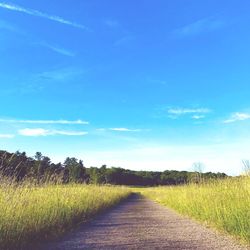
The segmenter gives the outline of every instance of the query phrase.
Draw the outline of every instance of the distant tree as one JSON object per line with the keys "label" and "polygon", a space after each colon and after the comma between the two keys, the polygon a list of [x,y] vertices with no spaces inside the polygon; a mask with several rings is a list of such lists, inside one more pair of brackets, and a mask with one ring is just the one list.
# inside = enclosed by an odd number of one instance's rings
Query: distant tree
{"label": "distant tree", "polygon": [[248,160],[242,160],[244,174],[249,176],[250,174],[250,161]]}
{"label": "distant tree", "polygon": [[202,182],[202,178],[203,176],[202,174],[204,170],[204,164],[200,162],[197,162],[193,163],[193,168],[195,172],[194,178],[194,182],[198,183]]}
{"label": "distant tree", "polygon": [[36,152],[35,157],[34,155],[35,160],[40,161],[42,161],[43,157],[42,153],[40,152]]}
{"label": "distant tree", "polygon": [[88,181],[88,176],[86,170],[86,168],[85,168],[82,160],[79,160],[80,174],[81,183],[82,182],[87,183]]}
{"label": "distant tree", "polygon": [[92,184],[102,184],[103,178],[103,177],[99,169],[95,167],[90,167],[90,169],[88,171],[89,178],[89,182]]}
{"label": "distant tree", "polygon": [[81,183],[84,182],[85,173],[85,169],[83,165],[82,161],[77,162],[79,161],[77,159],[73,157],[71,158],[67,157],[64,163],[64,168],[68,170],[69,180],[69,182]]}
{"label": "distant tree", "polygon": [[[144,186],[167,185],[182,185],[192,181],[197,183],[203,181],[214,178],[224,178],[228,176],[224,173],[213,173],[211,172],[203,173],[204,165],[199,162],[193,164],[194,172],[167,170],[163,172],[151,171],[136,171],[114,167],[109,168],[105,165],[103,165],[99,168],[95,167],[85,168],[82,161],[75,158],[67,157],[63,165],[60,163],[56,164],[52,163],[49,157],[43,156],[41,152],[37,152],[33,158],[27,156],[25,152],[8,153],[10,152],[0,150],[0,176],[6,176],[12,178],[16,181],[20,181],[27,179],[34,181],[37,183],[43,183],[47,181],[55,183],[66,183],[70,182],[81,183],[106,184],[121,185],[139,185]],[[243,161],[244,168],[249,171],[250,161]]]}
{"label": "distant tree", "polygon": [[47,181],[50,174],[47,173],[49,173],[49,169],[51,164],[51,161],[49,157],[45,156],[43,156],[41,152],[36,152],[35,156],[34,157],[35,160],[32,172],[33,172],[33,176],[38,182],[42,182]]}

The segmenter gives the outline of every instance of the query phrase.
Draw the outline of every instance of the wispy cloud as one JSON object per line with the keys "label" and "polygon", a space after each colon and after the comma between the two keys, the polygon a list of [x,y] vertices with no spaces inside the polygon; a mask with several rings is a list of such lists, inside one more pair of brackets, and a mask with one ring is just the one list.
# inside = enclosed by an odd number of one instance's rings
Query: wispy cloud
{"label": "wispy cloud", "polygon": [[17,33],[23,34],[23,32],[18,28],[14,25],[10,23],[3,20],[0,20],[0,29],[5,30],[6,30]]}
{"label": "wispy cloud", "polygon": [[169,108],[168,111],[169,114],[176,115],[194,114],[199,114],[210,113],[211,111],[210,109],[206,108]]}
{"label": "wispy cloud", "polygon": [[109,131],[124,132],[136,132],[147,131],[149,130],[139,129],[133,129],[122,127],[118,127],[120,128],[99,128],[95,130],[100,131],[104,131],[102,132]]}
{"label": "wispy cloud", "polygon": [[65,56],[74,57],[75,55],[76,54],[71,51],[67,49],[61,47],[55,46],[57,45],[52,45],[45,42],[40,42],[42,43],[37,43],[37,45],[39,45],[53,51],[57,53]]}
{"label": "wispy cloud", "polygon": [[125,132],[139,132],[142,130],[140,129],[136,129],[122,128],[110,128],[108,129],[112,131]]}
{"label": "wispy cloud", "polygon": [[70,136],[82,136],[88,134],[88,132],[82,131],[74,131],[56,130],[49,130],[41,128],[24,128],[26,129],[22,129],[18,130],[18,134],[24,136],[34,137],[45,136],[61,135]]}
{"label": "wispy cloud", "polygon": [[60,91],[64,85],[68,87],[69,83],[75,85],[75,86],[80,84],[79,82],[83,80],[83,76],[87,73],[89,69],[85,69],[77,67],[68,67],[64,68],[57,68],[46,71],[29,74],[18,75],[13,75],[10,80],[17,82],[16,87],[9,87],[5,89],[0,91],[0,95],[9,95],[14,94],[23,95],[27,95],[39,93],[43,91],[49,91],[57,85]]}
{"label": "wispy cloud", "polygon": [[31,80],[34,82],[40,82],[44,83],[44,81],[54,81],[52,82],[59,81],[68,81],[82,76],[86,71],[85,71],[82,69],[71,67],[67,68],[63,68],[47,71],[43,71],[45,72],[38,73],[33,76],[34,79]]}
{"label": "wispy cloud", "polygon": [[231,123],[239,121],[249,120],[250,118],[250,113],[243,113],[237,112],[233,114],[232,114],[230,118],[226,120],[223,121],[223,123]]}
{"label": "wispy cloud", "polygon": [[89,124],[89,122],[81,120],[24,120],[6,119],[0,119],[0,122],[7,123],[12,123],[33,124],[73,124],[85,125]]}
{"label": "wispy cloud", "polygon": [[87,27],[83,25],[79,24],[75,22],[70,21],[63,18],[55,15],[51,15],[37,10],[26,8],[13,4],[10,3],[0,2],[0,7],[6,9],[13,11],[21,12],[26,14],[34,16],[39,17],[45,18],[59,23],[71,26],[77,28],[89,31],[90,29]]}
{"label": "wispy cloud", "polygon": [[190,118],[197,120],[205,118],[205,115],[194,115]]}
{"label": "wispy cloud", "polygon": [[172,119],[176,119],[182,116],[189,116],[191,119],[198,120],[202,119],[206,117],[205,115],[211,112],[211,110],[207,108],[184,108],[182,107],[172,108],[171,107],[167,109],[168,117]]}
{"label": "wispy cloud", "polygon": [[120,24],[117,20],[113,20],[109,19],[110,20],[105,20],[104,23],[105,25],[111,28],[116,28],[120,26]]}
{"label": "wispy cloud", "polygon": [[118,46],[125,45],[129,43],[135,39],[135,37],[131,35],[127,35],[119,39],[114,42],[114,46]]}
{"label": "wispy cloud", "polygon": [[204,18],[196,21],[192,23],[186,25],[174,31],[174,34],[179,37],[183,37],[193,35],[199,34],[200,33],[213,31],[221,28],[225,26],[225,22],[221,20],[217,19],[213,17],[208,17],[210,18]]}
{"label": "wispy cloud", "polygon": [[[30,44],[40,46],[48,49],[56,53],[64,56],[73,57],[75,56],[75,53],[71,51],[60,46],[55,45],[42,41],[39,41],[35,42],[29,42]],[[28,38],[28,41],[33,40],[38,40],[15,25],[0,19],[0,30],[5,30],[16,33],[16,34],[23,35],[23,37],[26,41]]]}
{"label": "wispy cloud", "polygon": [[0,138],[5,138],[10,139],[15,137],[15,135],[11,134],[0,134]]}
{"label": "wispy cloud", "polygon": [[54,133],[52,134],[55,135],[59,135],[74,136],[81,136],[86,135],[89,133],[85,131],[71,131],[59,130],[55,130],[50,132]]}
{"label": "wispy cloud", "polygon": [[161,85],[166,85],[167,83],[167,81],[166,80],[151,78],[147,78],[147,81],[154,84]]}

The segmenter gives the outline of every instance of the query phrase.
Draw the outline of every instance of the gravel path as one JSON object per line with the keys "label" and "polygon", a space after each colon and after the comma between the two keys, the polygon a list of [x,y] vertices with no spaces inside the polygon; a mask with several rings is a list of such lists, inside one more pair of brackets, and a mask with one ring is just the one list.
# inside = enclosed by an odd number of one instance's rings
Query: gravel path
{"label": "gravel path", "polygon": [[241,246],[230,238],[221,235],[189,219],[185,218],[162,206],[138,195],[134,195],[111,210],[82,226],[76,231],[69,234],[69,235],[57,242],[51,243],[42,248],[43,250],[88,249],[147,249],[151,250],[156,249],[196,249],[203,250],[214,249],[218,250],[245,249],[250,249],[250,248]]}

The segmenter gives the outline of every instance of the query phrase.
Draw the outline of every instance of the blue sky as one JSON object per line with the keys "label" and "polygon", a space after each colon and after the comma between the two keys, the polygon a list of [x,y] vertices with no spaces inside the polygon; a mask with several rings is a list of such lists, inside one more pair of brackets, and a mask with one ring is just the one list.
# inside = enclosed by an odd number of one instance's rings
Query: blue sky
{"label": "blue sky", "polygon": [[204,171],[223,171],[229,174],[238,174],[242,171],[241,160],[250,158],[250,100],[249,96],[250,62],[250,18],[249,13],[250,3],[246,0],[241,1],[157,0],[120,1],[110,0],[103,1],[99,0],[84,1],[80,0],[40,1],[21,0],[8,2],[0,1],[0,148],[11,151],[22,150],[33,156],[36,151],[40,151],[49,156],[55,161],[62,161],[67,156],[75,156],[84,160],[86,166],[105,164],[133,169],[156,170],[174,169],[181,170],[192,170],[192,163],[199,161],[205,163]]}

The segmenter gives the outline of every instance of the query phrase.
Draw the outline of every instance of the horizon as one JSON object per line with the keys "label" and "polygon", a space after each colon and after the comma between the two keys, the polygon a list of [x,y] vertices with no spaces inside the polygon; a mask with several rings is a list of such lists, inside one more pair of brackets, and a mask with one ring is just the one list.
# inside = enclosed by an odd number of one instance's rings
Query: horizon
{"label": "horizon", "polygon": [[250,159],[250,101],[248,96],[250,73],[249,69],[250,37],[248,30],[250,19],[248,11],[250,3],[244,0],[240,4],[235,0],[229,2],[225,0],[201,2],[197,0],[179,1],[151,0],[118,2],[114,0],[100,1],[76,1],[62,0],[59,5],[48,0],[36,2],[26,0],[0,1],[0,85],[0,104],[2,108],[0,114],[0,148],[11,152],[24,151],[31,156],[38,151],[50,157],[53,162],[63,162],[67,156],[82,159],[86,167],[106,165],[134,170],[157,171],[171,170],[192,171],[194,162],[203,162],[205,172],[223,172],[229,175],[238,175],[243,172],[242,160]]}

